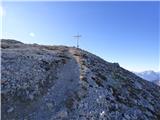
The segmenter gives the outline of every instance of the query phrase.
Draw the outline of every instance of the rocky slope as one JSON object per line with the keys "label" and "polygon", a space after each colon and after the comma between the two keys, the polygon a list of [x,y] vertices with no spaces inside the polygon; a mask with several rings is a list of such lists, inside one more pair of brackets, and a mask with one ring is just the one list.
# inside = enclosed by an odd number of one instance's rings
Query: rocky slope
{"label": "rocky slope", "polygon": [[120,67],[118,63],[109,63],[90,53],[73,47],[59,46],[46,46],[34,44],[32,45],[23,43],[13,40],[2,40],[1,45],[2,56],[1,59],[1,92],[2,120],[160,120],[160,87],[150,82],[144,80],[132,73]]}

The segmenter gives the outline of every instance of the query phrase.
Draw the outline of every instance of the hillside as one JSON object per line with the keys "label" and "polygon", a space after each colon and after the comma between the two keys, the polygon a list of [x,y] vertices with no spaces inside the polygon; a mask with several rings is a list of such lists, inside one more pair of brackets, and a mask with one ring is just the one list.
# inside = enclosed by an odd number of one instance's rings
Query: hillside
{"label": "hillside", "polygon": [[2,120],[160,120],[160,87],[150,82],[146,81],[132,73],[120,67],[118,63],[110,63],[86,51],[72,47],[60,46],[48,46],[33,44],[26,44],[13,40],[1,40],[1,50],[2,54],[1,61],[1,82]]}

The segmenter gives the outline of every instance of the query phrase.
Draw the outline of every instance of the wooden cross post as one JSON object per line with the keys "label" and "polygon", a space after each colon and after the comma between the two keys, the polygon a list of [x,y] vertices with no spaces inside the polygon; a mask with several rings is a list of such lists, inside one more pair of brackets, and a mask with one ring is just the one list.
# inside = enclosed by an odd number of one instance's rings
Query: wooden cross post
{"label": "wooden cross post", "polygon": [[77,48],[79,48],[79,40],[81,36],[82,38],[82,36],[78,34],[78,35],[73,36],[77,41]]}

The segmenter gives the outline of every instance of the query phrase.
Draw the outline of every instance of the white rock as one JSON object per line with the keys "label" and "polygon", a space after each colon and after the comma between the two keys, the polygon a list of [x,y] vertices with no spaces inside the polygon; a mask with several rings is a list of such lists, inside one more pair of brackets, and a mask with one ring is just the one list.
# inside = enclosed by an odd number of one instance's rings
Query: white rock
{"label": "white rock", "polygon": [[7,111],[8,113],[13,112],[14,108],[12,107],[10,107]]}

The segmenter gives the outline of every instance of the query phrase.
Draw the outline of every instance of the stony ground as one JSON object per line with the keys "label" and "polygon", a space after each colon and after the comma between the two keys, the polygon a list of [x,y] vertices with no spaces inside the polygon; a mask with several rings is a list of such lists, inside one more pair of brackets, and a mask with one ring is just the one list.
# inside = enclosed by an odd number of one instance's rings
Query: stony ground
{"label": "stony ground", "polygon": [[13,40],[2,40],[1,45],[2,56],[1,59],[1,92],[2,120],[160,120],[160,87],[154,84],[144,80],[138,77],[134,74],[120,67],[118,63],[110,63],[103,60],[97,56],[83,50],[72,47],[60,46],[46,46],[34,44],[26,44]]}

